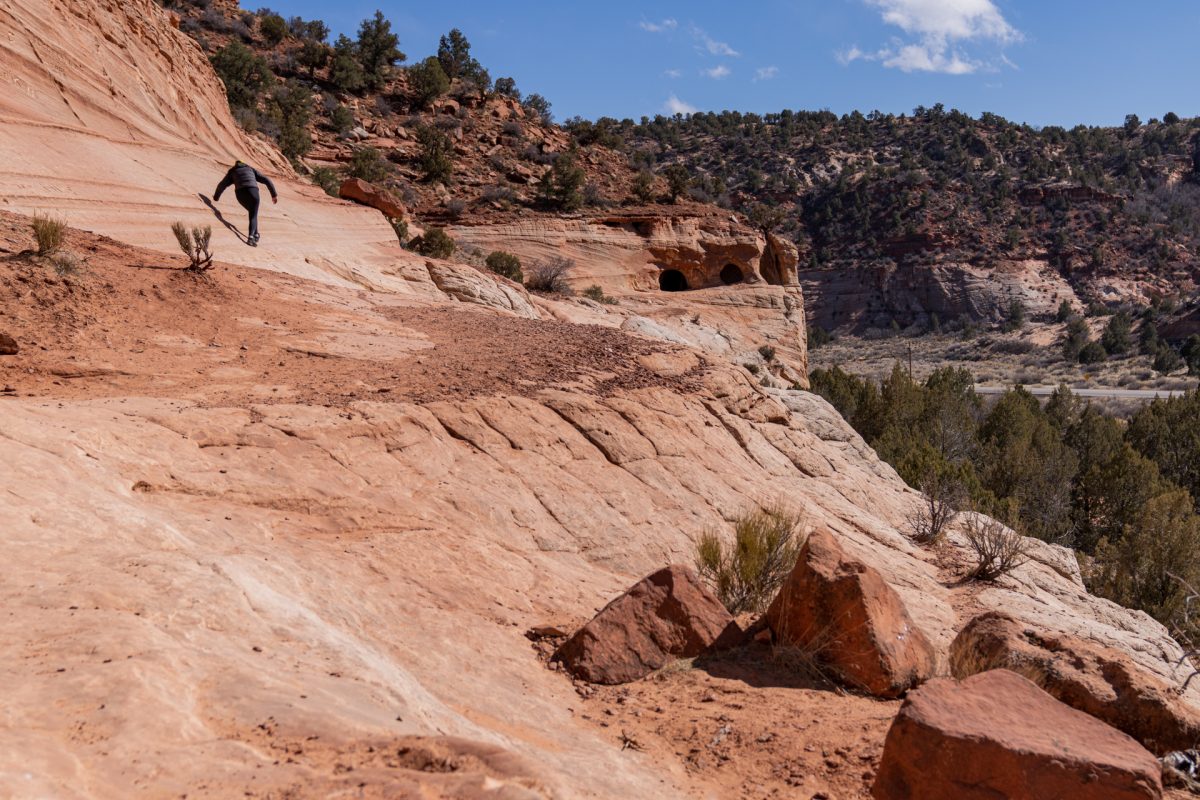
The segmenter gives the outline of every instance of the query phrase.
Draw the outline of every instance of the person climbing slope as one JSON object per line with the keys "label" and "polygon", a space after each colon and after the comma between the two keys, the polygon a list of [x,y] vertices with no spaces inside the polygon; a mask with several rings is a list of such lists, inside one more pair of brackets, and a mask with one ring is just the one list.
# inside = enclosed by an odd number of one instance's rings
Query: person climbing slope
{"label": "person climbing slope", "polygon": [[272,181],[254,168],[239,159],[229,170],[216,189],[213,202],[219,202],[222,193],[231,185],[235,187],[235,194],[238,201],[247,211],[249,216],[249,226],[247,243],[256,247],[260,237],[258,229],[258,215],[261,199],[257,184],[261,183],[267,186],[272,198],[273,203],[278,203],[278,194]]}

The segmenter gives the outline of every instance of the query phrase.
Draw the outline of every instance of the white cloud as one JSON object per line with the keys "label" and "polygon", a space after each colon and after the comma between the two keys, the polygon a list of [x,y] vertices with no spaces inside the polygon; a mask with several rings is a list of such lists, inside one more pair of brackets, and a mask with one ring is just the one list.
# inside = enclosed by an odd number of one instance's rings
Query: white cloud
{"label": "white cloud", "polygon": [[701,49],[712,55],[730,57],[739,57],[740,53],[732,48],[729,44],[715,40],[711,37],[702,29],[693,25],[691,29],[692,34]]}
{"label": "white cloud", "polygon": [[769,80],[773,79],[779,75],[779,68],[776,66],[757,68],[754,80],[755,82]]}
{"label": "white cloud", "polygon": [[701,74],[713,79],[723,79],[731,74],[731,70],[726,65],[718,65],[709,69],[702,69]]}
{"label": "white cloud", "polygon": [[1007,22],[991,0],[867,0],[869,4],[882,9],[884,22],[899,27],[906,32],[920,37],[946,41],[977,39],[989,39],[1004,43],[1020,41],[1021,34]]}
{"label": "white cloud", "polygon": [[663,74],[667,77],[675,79],[682,77],[683,73],[681,69],[666,69]]}
{"label": "white cloud", "polygon": [[[1000,47],[1021,42],[1023,35],[1005,19],[992,0],[864,0],[868,5],[878,8],[885,23],[899,28],[916,40],[906,42],[898,40],[874,53],[866,52],[855,46],[836,54],[837,61],[845,65],[857,60],[878,61],[886,67],[909,72],[919,71],[958,75],[968,74],[978,71],[985,64],[966,55],[962,48],[967,43],[988,43]],[[1001,53],[1000,63],[1012,65]]]}
{"label": "white cloud", "polygon": [[672,18],[668,18],[656,23],[643,20],[638,24],[642,30],[653,33],[659,33],[674,30],[678,27],[678,21]]}
{"label": "white cloud", "polygon": [[673,93],[664,103],[663,110],[667,113],[672,115],[677,114],[684,114],[684,115],[696,113],[698,109],[682,100]]}

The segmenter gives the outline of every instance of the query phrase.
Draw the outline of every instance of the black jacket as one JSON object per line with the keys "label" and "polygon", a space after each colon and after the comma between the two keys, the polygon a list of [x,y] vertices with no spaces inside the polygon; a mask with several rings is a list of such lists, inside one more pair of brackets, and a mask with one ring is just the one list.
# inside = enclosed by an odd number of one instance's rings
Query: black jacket
{"label": "black jacket", "polygon": [[232,185],[239,189],[244,188],[257,188],[258,182],[266,185],[272,197],[277,197],[276,189],[271,180],[249,165],[240,162],[230,169],[218,186],[214,194],[214,201],[218,201],[224,191]]}

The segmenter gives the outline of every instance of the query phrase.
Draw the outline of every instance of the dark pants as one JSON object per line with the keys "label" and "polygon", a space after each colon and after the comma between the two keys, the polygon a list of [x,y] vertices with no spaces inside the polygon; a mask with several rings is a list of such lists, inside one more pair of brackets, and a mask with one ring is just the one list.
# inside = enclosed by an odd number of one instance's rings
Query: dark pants
{"label": "dark pants", "polygon": [[235,192],[238,202],[248,211],[249,217],[249,238],[253,239],[258,237],[258,214],[261,200],[259,191],[256,187],[252,188],[237,187]]}

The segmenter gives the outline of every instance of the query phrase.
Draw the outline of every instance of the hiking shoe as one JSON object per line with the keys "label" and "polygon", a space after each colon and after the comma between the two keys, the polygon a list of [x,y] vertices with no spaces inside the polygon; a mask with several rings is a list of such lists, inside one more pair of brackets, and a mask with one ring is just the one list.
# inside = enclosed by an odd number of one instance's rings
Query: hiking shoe
{"label": "hiking shoe", "polygon": [[250,246],[257,247],[260,237],[257,233],[249,238],[248,242]]}

